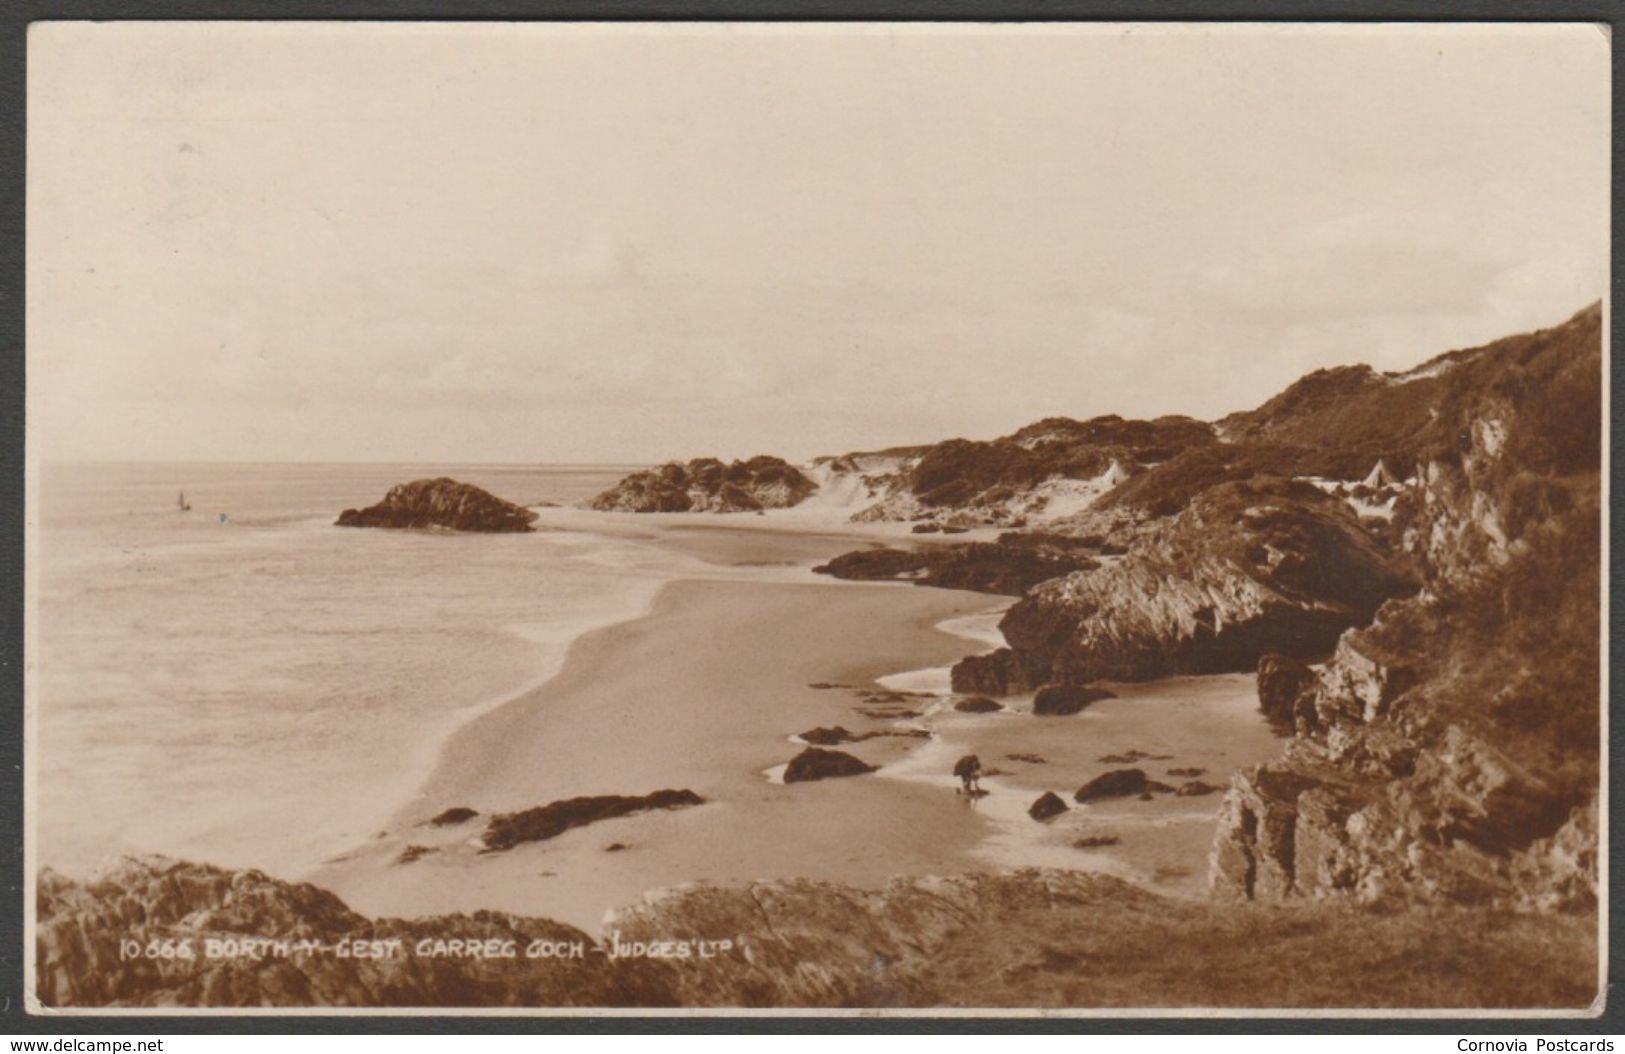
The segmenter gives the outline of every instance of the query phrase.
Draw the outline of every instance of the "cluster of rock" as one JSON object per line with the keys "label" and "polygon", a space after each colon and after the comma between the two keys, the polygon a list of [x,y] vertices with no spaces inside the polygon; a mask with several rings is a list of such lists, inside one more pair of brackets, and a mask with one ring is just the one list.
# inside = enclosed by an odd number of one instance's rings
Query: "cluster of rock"
{"label": "cluster of rock", "polygon": [[1084,784],[1074,795],[1074,800],[1080,803],[1107,798],[1130,797],[1148,798],[1154,794],[1173,794],[1180,797],[1198,797],[1214,793],[1222,788],[1196,779],[1189,779],[1176,787],[1151,778],[1142,769],[1132,768],[1106,772]]}
{"label": "cluster of rock", "polygon": [[[1150,777],[1144,769],[1134,768],[1108,770],[1086,781],[1073,795],[1073,800],[1080,804],[1103,800],[1131,797],[1144,801],[1152,800],[1157,794],[1170,794],[1180,797],[1201,797],[1219,792],[1222,788],[1191,777],[1203,775],[1204,769],[1175,767],[1167,770],[1168,775],[1186,778],[1177,787]],[[1070,810],[1064,799],[1053,791],[1046,791],[1029,805],[1028,814],[1034,821],[1047,822]],[[1120,763],[1155,758],[1168,761],[1168,756],[1132,751],[1125,755],[1108,755],[1100,761]],[[1092,848],[1118,843],[1115,837],[1109,841],[1093,840],[1086,848]]]}
{"label": "cluster of rock", "polygon": [[[782,773],[782,782],[789,784],[865,775],[879,769],[848,752],[828,748],[883,738],[930,739],[933,733],[927,729],[900,723],[922,715],[918,707],[923,700],[934,698],[931,694],[815,681],[809,687],[820,690],[842,689],[855,697],[854,711],[857,715],[885,724],[878,728],[855,732],[840,724],[809,728],[791,738],[808,745],[786,763]],[[1003,708],[990,700],[980,700],[996,711]]]}
{"label": "cluster of rock", "polygon": [[816,483],[794,466],[778,457],[758,456],[745,461],[726,463],[714,458],[695,459],[686,463],[674,462],[630,475],[592,500],[591,507],[598,510],[644,513],[657,512],[752,512],[796,506],[819,488]]}
{"label": "cluster of rock", "polygon": [[[876,738],[929,738],[931,733],[924,729],[898,729],[892,728],[855,733],[840,725],[825,727],[821,726],[799,733],[797,738],[805,743],[822,747],[863,741]],[[993,704],[993,709],[1003,709],[996,704]]]}
{"label": "cluster of rock", "polygon": [[1261,655],[1274,650],[1311,658],[1328,652],[1344,630],[1367,623],[1383,600],[1415,591],[1416,585],[1402,563],[1381,548],[1345,504],[1306,484],[1268,477],[1226,484],[1201,492],[1184,511],[1148,526],[1120,558],[1040,584],[1011,608],[999,625],[1010,647],[961,661],[953,670],[954,690],[999,695],[1034,689],[1051,682],[1079,684],[1097,680],[1144,680],[1160,676],[1252,670]]}
{"label": "cluster of rock", "polygon": [[336,526],[399,529],[437,529],[472,532],[503,533],[529,532],[538,516],[536,512],[503,500],[478,487],[444,477],[409,482],[392,487],[381,502],[363,509],[345,509],[337,519]]}

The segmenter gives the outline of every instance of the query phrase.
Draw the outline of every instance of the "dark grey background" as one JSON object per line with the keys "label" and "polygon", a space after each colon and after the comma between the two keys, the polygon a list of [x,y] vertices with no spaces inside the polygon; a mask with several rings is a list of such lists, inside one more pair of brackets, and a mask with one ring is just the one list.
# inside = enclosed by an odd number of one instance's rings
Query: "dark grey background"
{"label": "dark grey background", "polygon": [[[1622,4],[1605,0],[1528,2],[1364,0],[1275,0],[1269,3],[1148,3],[1143,0],[875,0],[863,4],[849,0],[702,0],[684,3],[673,0],[392,0],[9,0],[0,10],[0,487],[0,687],[0,889],[0,1032],[56,1035],[306,1033],[331,1034],[421,1033],[458,1034],[532,1032],[803,1033],[1210,1033],[1414,1033],[1522,1035],[1533,1045],[1536,1036],[1625,1032],[1625,1014],[1614,999],[1612,982],[1625,940],[1617,911],[1609,920],[1609,1008],[1600,1019],[1184,1019],[1180,1018],[1096,1019],[768,1018],[550,1017],[544,1008],[531,1017],[294,1017],[30,1016],[23,1012],[23,644],[25,360],[24,309],[26,31],[31,21],[140,19],[467,21],[625,20],[904,21],[1567,21],[1617,22]],[[1610,566],[1610,664],[1625,667],[1625,605],[1615,567]],[[1609,825],[1610,901],[1618,893],[1622,865],[1613,817]],[[1625,741],[1610,677],[1611,757],[1625,753]],[[1622,448],[1617,427],[1611,434],[1611,494],[1619,491]],[[1613,212],[1620,212],[1620,143],[1615,130]],[[1620,299],[1618,222],[1612,239],[1613,299]],[[1621,109],[1621,77],[1617,56],[1613,64],[1613,112]],[[1617,766],[1610,774],[1610,798],[1617,801],[1623,786]],[[1625,546],[1625,536],[1614,522],[1610,547]],[[1614,319],[1609,346],[1618,349],[1619,324]],[[1611,380],[1619,380],[1622,366],[1614,361]]]}

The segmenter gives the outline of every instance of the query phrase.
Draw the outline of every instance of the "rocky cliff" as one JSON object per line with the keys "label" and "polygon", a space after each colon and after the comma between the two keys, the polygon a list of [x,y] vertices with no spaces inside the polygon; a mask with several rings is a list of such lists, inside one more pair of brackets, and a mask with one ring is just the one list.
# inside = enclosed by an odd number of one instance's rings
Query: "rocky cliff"
{"label": "rocky cliff", "polygon": [[1277,713],[1290,713],[1295,733],[1281,759],[1238,775],[1226,799],[1210,873],[1220,894],[1253,899],[1325,898],[1438,900],[1580,910],[1595,904],[1598,848],[1601,441],[1601,315],[1593,306],[1562,326],[1437,360],[1436,434],[1417,449],[1419,483],[1396,508],[1392,533],[1426,588],[1415,597],[1385,604],[1370,627],[1344,634],[1325,669],[1301,684],[1271,671],[1271,692],[1291,691],[1295,699],[1266,699]]}
{"label": "rocky cliff", "polygon": [[359,510],[346,508],[335,522],[337,526],[406,529],[438,528],[461,531],[503,533],[530,532],[538,513],[498,498],[476,486],[442,477],[415,481],[392,487],[381,503]]}
{"label": "rocky cliff", "polygon": [[[158,858],[130,859],[88,884],[44,871],[37,884],[36,998],[48,1008],[117,1007],[839,1007],[1344,1006],[1583,1007],[1595,997],[1595,924],[1444,911],[1409,917],[1351,909],[1311,911],[1167,900],[1098,874],[1046,871],[897,880],[871,891],[794,879],[730,888],[702,886],[655,894],[607,919],[601,939],[549,920],[493,912],[409,920],[364,918],[318,887]],[[1425,994],[1414,985],[1418,975],[1431,979]]]}
{"label": "rocky cliff", "polygon": [[758,456],[745,461],[723,462],[713,458],[701,458],[684,463],[674,462],[628,476],[612,488],[594,498],[590,507],[603,511],[646,512],[748,512],[796,506],[819,488],[814,482],[794,466],[776,457]]}

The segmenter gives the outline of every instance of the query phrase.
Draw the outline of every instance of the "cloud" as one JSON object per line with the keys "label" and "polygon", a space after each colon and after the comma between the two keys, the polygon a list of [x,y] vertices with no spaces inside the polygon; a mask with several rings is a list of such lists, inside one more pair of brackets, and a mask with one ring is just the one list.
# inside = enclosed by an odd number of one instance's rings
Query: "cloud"
{"label": "cloud", "polygon": [[1231,317],[1285,325],[1311,320],[1321,324],[1383,316],[1424,315],[1465,315],[1483,309],[1500,278],[1520,260],[1515,240],[1494,229],[1474,229],[1464,221],[1453,222],[1436,214],[1395,211],[1345,215],[1295,229],[1273,243],[1251,247],[1244,253],[1178,275],[1178,296],[1185,309],[1215,317]]}

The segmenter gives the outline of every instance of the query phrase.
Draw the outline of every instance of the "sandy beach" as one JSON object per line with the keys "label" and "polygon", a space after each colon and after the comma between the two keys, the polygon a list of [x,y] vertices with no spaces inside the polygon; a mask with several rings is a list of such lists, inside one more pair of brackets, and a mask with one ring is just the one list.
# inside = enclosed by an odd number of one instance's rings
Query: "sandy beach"
{"label": "sandy beach", "polygon": [[[875,885],[894,875],[975,868],[972,852],[986,835],[985,820],[961,798],[934,787],[863,778],[785,786],[770,782],[764,772],[803,749],[789,737],[819,725],[843,724],[857,732],[889,725],[860,715],[861,701],[845,690],[809,688],[816,681],[863,684],[911,662],[947,662],[966,652],[968,643],[934,629],[936,622],[990,608],[984,595],[893,586],[757,583],[693,580],[667,584],[649,616],[587,635],[574,645],[561,673],[541,689],[477,720],[453,738],[423,792],[385,836],[354,857],[311,876],[368,914],[411,915],[492,908],[550,916],[595,930],[605,909],[634,901],[646,891],[690,881],[740,882],[758,878],[808,877]],[[664,788],[691,789],[708,800],[703,806],[600,823],[501,854],[479,855],[463,842],[478,833],[478,825],[435,830],[420,823],[451,805],[506,812],[578,795],[647,793]],[[909,739],[875,739],[849,748],[873,765],[897,760]],[[393,863],[406,843],[446,847],[409,865]]]}
{"label": "sandy beach", "polygon": [[[367,914],[413,916],[488,908],[551,917],[596,931],[606,910],[676,885],[800,877],[876,887],[892,877],[1043,865],[1112,872],[1177,891],[1199,891],[1218,798],[1160,798],[1080,807],[1046,825],[1026,817],[1028,804],[1047,788],[1064,794],[1110,766],[1099,757],[1134,749],[1178,759],[1144,764],[1202,767],[1214,781],[1279,749],[1257,714],[1251,677],[1193,678],[1167,684],[1119,687],[1120,697],[1071,718],[1034,718],[1023,698],[1006,699],[1007,712],[983,715],[955,713],[946,694],[946,667],[960,657],[997,645],[996,620],[1007,598],[905,585],[838,582],[809,574],[811,564],[870,538],[839,531],[804,533],[766,524],[631,522],[618,527],[692,558],[693,575],[666,582],[646,616],[586,633],[571,646],[561,671],[546,684],[477,718],[451,737],[421,792],[372,841],[307,875]],[[644,795],[660,789],[692,789],[705,805],[620,817],[500,853],[481,853],[478,839],[485,817],[584,795]],[[794,735],[835,724],[859,733],[929,731],[931,737],[885,736],[839,747],[880,768],[873,776],[783,785],[774,776],[804,746]],[[987,797],[974,801],[957,794],[950,769],[958,755],[975,752],[988,768]],[[455,805],[479,810],[481,819],[438,829],[425,821]],[[1110,849],[1078,850],[1071,842],[1109,829],[1123,841]],[[881,708],[865,697],[886,689],[933,693]],[[431,850],[409,863],[398,862],[408,845]],[[1044,762],[1009,760],[1011,754],[1043,756]]]}

